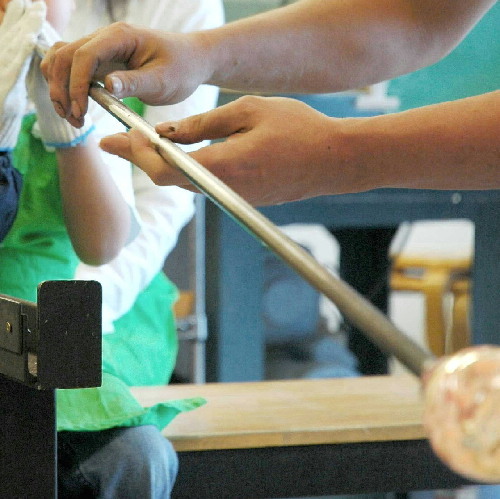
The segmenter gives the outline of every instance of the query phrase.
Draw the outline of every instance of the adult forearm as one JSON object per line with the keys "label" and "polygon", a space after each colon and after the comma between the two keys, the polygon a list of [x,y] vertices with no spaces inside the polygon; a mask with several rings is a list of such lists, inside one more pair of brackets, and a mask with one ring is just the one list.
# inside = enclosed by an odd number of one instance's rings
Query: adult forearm
{"label": "adult forearm", "polygon": [[500,189],[500,137],[498,133],[500,121],[500,90],[476,97],[424,107],[396,114],[347,121],[343,135],[342,162],[357,173],[352,175],[353,191],[387,187],[427,189]]}
{"label": "adult forearm", "polygon": [[[500,120],[500,91],[484,95],[392,114],[366,118],[331,118],[294,99],[246,96],[210,112],[173,123],[168,122],[157,125],[157,131],[169,139],[182,144],[194,143],[207,138],[228,138],[193,152],[191,156],[254,205],[268,205],[310,198],[316,196],[357,192],[386,187],[444,189],[500,189],[500,140],[497,133]],[[137,131],[101,140],[101,148],[139,165],[158,185],[179,185],[189,189],[194,187],[171,165],[167,165],[148,140]]]}
{"label": "adult forearm", "polygon": [[326,92],[350,89],[388,79],[433,63],[448,53],[466,34],[495,1],[491,0],[444,0],[440,2],[433,0],[380,0],[376,2],[369,0],[303,0],[285,7],[234,22],[215,30],[197,34],[204,58],[212,68],[209,82],[223,87],[246,91],[293,92]]}

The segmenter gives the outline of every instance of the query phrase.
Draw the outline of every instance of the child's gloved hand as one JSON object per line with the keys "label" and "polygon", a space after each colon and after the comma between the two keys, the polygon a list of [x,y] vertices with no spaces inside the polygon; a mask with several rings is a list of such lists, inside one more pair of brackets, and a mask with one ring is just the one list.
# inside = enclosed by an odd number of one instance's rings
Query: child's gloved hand
{"label": "child's gloved hand", "polygon": [[[47,83],[40,70],[41,57],[37,54],[35,54],[31,63],[27,79],[28,95],[35,105],[37,113],[37,121],[34,127],[34,133],[39,135],[44,144],[48,148],[63,148],[72,147],[84,142],[86,138],[94,128],[89,114],[87,114],[84,126],[79,129],[72,127],[66,120],[59,117],[55,111],[49,95],[49,91]],[[48,22],[44,22],[38,41],[43,46],[49,47],[58,41],[60,41],[60,37]]]}
{"label": "child's gloved hand", "polygon": [[25,80],[35,45],[46,15],[46,7],[44,2],[28,0],[11,0],[7,6],[0,28],[0,65],[2,76],[0,80],[0,150],[11,150],[15,146],[19,132],[23,115],[26,109],[27,96]]}

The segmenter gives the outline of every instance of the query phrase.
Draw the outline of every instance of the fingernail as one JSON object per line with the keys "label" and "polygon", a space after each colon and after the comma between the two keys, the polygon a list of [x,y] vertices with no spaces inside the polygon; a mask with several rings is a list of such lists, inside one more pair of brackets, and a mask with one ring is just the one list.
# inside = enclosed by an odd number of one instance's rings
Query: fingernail
{"label": "fingernail", "polygon": [[178,127],[178,122],[166,122],[157,125],[157,130],[162,132],[163,133],[173,133],[177,131]]}
{"label": "fingernail", "polygon": [[81,117],[81,110],[77,102],[76,101],[72,101],[71,104],[71,113],[73,117],[79,120]]}
{"label": "fingernail", "polygon": [[52,101],[54,108],[56,112],[61,118],[65,118],[66,116],[66,114],[63,108],[60,103],[56,101]]}
{"label": "fingernail", "polygon": [[120,94],[123,90],[123,85],[122,81],[118,77],[111,75],[109,78],[111,83],[112,89],[112,93],[116,95]]}

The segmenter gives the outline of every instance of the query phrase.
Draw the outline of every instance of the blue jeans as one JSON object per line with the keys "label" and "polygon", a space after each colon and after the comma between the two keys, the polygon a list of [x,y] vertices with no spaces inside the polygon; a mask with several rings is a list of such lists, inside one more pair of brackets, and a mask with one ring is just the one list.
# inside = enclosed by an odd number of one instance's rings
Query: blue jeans
{"label": "blue jeans", "polygon": [[106,499],[169,498],[178,472],[178,458],[170,442],[152,425],[127,428],[117,428],[96,432],[58,432],[58,492],[60,498],[85,498],[94,497]]}
{"label": "blue jeans", "polygon": [[22,183],[22,176],[12,165],[12,158],[10,153],[4,151],[0,151],[0,242],[5,237],[12,225],[16,216]]}

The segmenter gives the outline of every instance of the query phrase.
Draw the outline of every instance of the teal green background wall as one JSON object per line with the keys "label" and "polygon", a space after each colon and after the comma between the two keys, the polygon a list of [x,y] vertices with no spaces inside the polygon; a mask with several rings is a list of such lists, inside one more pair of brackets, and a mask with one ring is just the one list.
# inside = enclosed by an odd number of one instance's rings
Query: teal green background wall
{"label": "teal green background wall", "polygon": [[287,2],[283,0],[224,0],[224,5],[226,20],[228,22],[259,13],[268,10],[276,8],[286,4]]}
{"label": "teal green background wall", "polygon": [[500,3],[497,3],[475,27],[468,35],[446,58],[431,66],[391,81],[388,92],[391,95],[398,96],[401,102],[401,110],[412,108],[420,106],[467,97],[499,89],[500,85]]}
{"label": "teal green background wall", "polygon": [[[402,110],[430,104],[462,98],[500,89],[500,3],[497,3],[458,46],[445,58],[432,66],[398,78],[390,82],[388,94],[399,97]],[[291,0],[224,0],[224,4],[227,22],[254,14],[290,3]]]}

